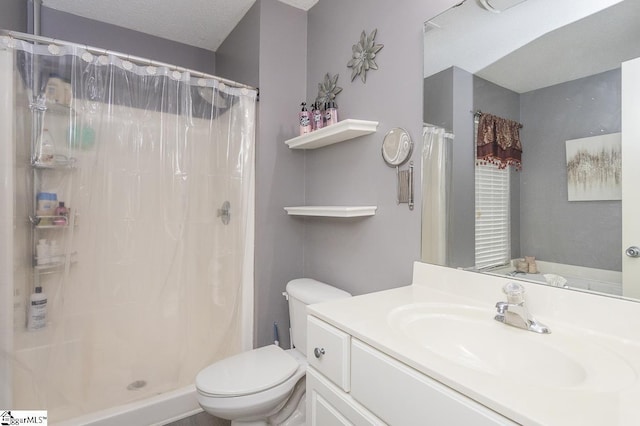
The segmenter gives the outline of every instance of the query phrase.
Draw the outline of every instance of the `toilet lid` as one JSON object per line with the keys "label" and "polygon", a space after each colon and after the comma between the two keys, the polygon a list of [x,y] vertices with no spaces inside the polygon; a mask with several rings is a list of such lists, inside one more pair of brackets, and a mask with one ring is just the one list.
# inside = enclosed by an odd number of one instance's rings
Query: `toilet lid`
{"label": "toilet lid", "polygon": [[299,366],[298,362],[279,347],[274,345],[269,345],[227,358],[213,364],[201,371],[196,378],[196,386],[200,391],[210,395],[231,396],[236,396],[249,394],[262,391],[273,387],[283,382],[294,374]]}

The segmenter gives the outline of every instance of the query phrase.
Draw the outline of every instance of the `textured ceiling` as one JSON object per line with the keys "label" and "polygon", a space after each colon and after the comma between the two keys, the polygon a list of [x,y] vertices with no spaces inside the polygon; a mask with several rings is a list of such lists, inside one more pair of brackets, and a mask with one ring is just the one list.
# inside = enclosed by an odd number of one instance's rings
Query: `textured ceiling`
{"label": "textured ceiling", "polygon": [[[184,0],[178,1],[168,0],[43,0],[43,5],[50,8],[119,26],[213,51],[217,49],[253,4],[256,0]],[[307,10],[319,0],[279,0],[292,6]]]}

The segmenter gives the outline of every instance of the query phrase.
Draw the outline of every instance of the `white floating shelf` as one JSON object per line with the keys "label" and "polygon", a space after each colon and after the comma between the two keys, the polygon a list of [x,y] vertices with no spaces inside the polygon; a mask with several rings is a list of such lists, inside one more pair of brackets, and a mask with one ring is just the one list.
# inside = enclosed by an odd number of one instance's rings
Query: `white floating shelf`
{"label": "white floating shelf", "polygon": [[339,217],[344,218],[374,216],[378,206],[297,206],[295,207],[286,207],[284,208],[289,215],[325,217]]}
{"label": "white floating shelf", "polygon": [[292,149],[314,149],[345,141],[376,132],[378,121],[371,121],[352,119],[346,119],[337,123],[309,133],[284,141]]}

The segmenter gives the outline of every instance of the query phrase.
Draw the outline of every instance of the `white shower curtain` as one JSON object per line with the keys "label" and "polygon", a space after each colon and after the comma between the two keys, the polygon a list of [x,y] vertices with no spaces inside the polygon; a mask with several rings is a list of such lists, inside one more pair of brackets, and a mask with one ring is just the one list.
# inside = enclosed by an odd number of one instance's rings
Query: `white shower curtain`
{"label": "white shower curtain", "polygon": [[422,177],[423,181],[422,234],[422,260],[429,263],[447,265],[448,257],[448,250],[447,241],[449,229],[449,200],[451,180],[451,162],[453,134],[447,132],[441,127],[425,124],[423,128]]}
{"label": "white shower curtain", "polygon": [[[140,66],[112,55],[96,55],[78,46],[38,45],[8,37],[0,37],[0,47],[13,55],[15,153],[13,164],[15,176],[14,271],[13,351],[2,354],[13,361],[12,408],[48,409],[50,421],[57,421],[192,384],[195,375],[205,365],[242,350],[241,309],[244,254],[248,243],[254,147],[256,92],[161,67]],[[29,298],[36,286],[41,286],[49,299],[46,327],[32,332],[25,327]],[[39,210],[38,194],[54,194],[69,210],[66,218]],[[42,155],[42,135],[46,129],[56,149],[53,162]],[[218,215],[224,201],[230,201],[230,221],[226,226]],[[50,258],[36,258],[36,244],[45,239]]]}

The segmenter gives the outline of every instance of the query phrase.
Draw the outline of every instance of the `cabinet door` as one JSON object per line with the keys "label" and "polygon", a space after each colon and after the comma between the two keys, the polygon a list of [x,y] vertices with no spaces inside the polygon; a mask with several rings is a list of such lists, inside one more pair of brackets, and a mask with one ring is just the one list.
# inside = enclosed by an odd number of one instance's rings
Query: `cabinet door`
{"label": "cabinet door", "polygon": [[467,397],[365,344],[352,338],[351,363],[351,394],[353,398],[389,424],[401,426],[450,425],[488,426],[517,425],[510,420]]}
{"label": "cabinet door", "polygon": [[308,316],[307,325],[307,359],[310,365],[316,369],[345,391],[349,392],[350,340],[350,336],[344,332],[312,316]]}
{"label": "cabinet door", "polygon": [[309,426],[359,426],[386,425],[367,410],[314,369],[310,366],[307,371],[306,382],[306,424]]}

